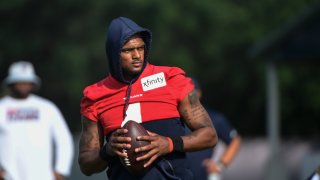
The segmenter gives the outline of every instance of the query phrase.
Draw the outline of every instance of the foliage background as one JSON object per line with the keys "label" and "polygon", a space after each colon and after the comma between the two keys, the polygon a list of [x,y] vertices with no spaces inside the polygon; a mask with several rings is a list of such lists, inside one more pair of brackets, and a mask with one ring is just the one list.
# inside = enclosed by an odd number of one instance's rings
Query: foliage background
{"label": "foliage background", "polygon": [[[0,2],[0,76],[2,80],[6,77],[8,66],[13,62],[19,60],[27,60],[33,63],[38,74],[42,79],[42,86],[38,94],[50,99],[58,105],[67,119],[70,128],[75,132],[81,131],[79,108],[83,88],[103,78],[108,72],[107,61],[104,50],[105,36],[108,25],[113,18],[120,16],[127,16],[153,32],[153,42],[150,60],[153,64],[160,65],[178,66],[184,69],[188,75],[198,78],[204,90],[203,103],[224,113],[241,134],[248,136],[256,136],[265,135],[266,123],[265,105],[266,101],[265,68],[266,62],[262,59],[252,59],[247,55],[250,48],[259,40],[297,14],[307,6],[313,5],[314,1],[308,0],[284,0],[280,1],[272,0],[248,0],[244,1],[234,0],[171,1],[165,0],[126,0],[108,1],[98,0],[94,1],[82,0],[13,0]],[[279,71],[281,94],[281,128],[283,137],[300,137],[304,138],[319,136],[320,101],[319,64],[306,62],[297,64],[279,63]]]}

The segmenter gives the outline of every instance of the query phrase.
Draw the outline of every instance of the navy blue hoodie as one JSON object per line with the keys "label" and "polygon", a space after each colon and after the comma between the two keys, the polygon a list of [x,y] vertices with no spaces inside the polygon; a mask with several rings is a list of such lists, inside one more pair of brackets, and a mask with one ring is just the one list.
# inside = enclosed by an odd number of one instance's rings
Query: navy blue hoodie
{"label": "navy blue hoodie", "polygon": [[[140,34],[145,44],[145,56],[144,54],[145,59],[143,67],[141,73],[146,66],[151,45],[152,37],[151,32],[147,29],[141,27],[131,20],[124,17],[120,17],[113,20],[110,25],[108,30],[106,42],[106,53],[108,58],[110,74],[119,81],[124,83],[129,84],[130,82],[124,79],[121,66],[120,65],[120,53],[123,46],[128,40],[131,37],[136,34]],[[140,74],[138,74],[136,78],[134,78],[132,83],[138,78]]]}
{"label": "navy blue hoodie", "polygon": [[[135,82],[139,77],[142,72],[146,66],[151,44],[151,36],[152,38],[151,32],[147,29],[141,27],[131,20],[127,18],[123,17],[118,17],[112,21],[110,25],[107,33],[106,46],[106,53],[108,58],[110,74],[117,80],[126,84],[129,84],[126,97],[126,102],[124,108],[123,114],[125,119],[126,116],[126,111],[129,102],[131,90],[131,84]],[[122,70],[120,62],[120,56],[121,50],[124,45],[129,39],[131,37],[136,34],[140,34],[145,44],[144,64],[140,73],[135,76],[131,81],[125,80]]]}

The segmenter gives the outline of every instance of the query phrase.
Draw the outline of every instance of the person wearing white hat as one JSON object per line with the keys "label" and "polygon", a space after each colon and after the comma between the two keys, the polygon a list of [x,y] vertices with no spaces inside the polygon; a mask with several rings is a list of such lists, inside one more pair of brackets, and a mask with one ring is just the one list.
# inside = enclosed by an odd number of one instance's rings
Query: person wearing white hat
{"label": "person wearing white hat", "polygon": [[20,61],[12,64],[9,69],[8,74],[3,83],[8,89],[9,94],[0,99],[0,180],[61,180],[70,174],[72,164],[74,147],[70,131],[61,112],[54,103],[33,93],[36,88],[40,86],[40,79],[35,73],[33,65],[29,62],[24,61]]}
{"label": "person wearing white hat", "polygon": [[17,82],[30,82],[36,85],[39,85],[40,83],[40,79],[35,73],[33,65],[29,62],[24,61],[20,61],[12,64],[9,69],[9,74],[7,78],[6,77],[5,82],[7,85],[16,83]]}

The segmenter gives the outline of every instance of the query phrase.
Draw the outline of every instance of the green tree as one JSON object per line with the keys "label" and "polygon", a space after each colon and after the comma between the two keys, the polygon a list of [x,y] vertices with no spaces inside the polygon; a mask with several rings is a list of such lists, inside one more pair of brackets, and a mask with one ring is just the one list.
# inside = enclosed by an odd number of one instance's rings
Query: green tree
{"label": "green tree", "polygon": [[[0,32],[0,74],[3,79],[6,75],[7,68],[11,62],[22,59],[33,62],[43,82],[43,86],[39,93],[57,103],[65,115],[72,130],[80,131],[80,122],[79,105],[84,87],[101,79],[108,73],[107,62],[104,46],[107,26],[112,19],[118,16],[126,16],[153,31],[153,41],[150,61],[155,64],[162,65],[178,66],[184,69],[188,75],[197,77],[203,86],[205,95],[204,103],[225,113],[242,133],[248,135],[264,134],[265,126],[265,74],[264,61],[248,59],[248,49],[258,40],[288,20],[313,1],[307,0],[284,1],[268,0],[257,1],[253,0],[242,1],[206,0],[199,1],[133,0],[104,1],[72,0],[43,1],[37,0],[25,1],[14,0],[0,2],[1,27]],[[308,68],[295,73],[296,68],[282,67],[280,74],[283,82],[282,90],[286,93],[289,89],[293,89],[291,96],[299,97],[305,106],[293,102],[289,99],[284,99],[285,106],[284,115],[284,132],[292,134],[294,130],[301,128],[299,124],[301,117],[292,117],[291,112],[300,109],[310,121],[309,125],[313,123],[319,118],[319,88],[317,68]],[[285,124],[291,124],[290,128],[286,128]]]}

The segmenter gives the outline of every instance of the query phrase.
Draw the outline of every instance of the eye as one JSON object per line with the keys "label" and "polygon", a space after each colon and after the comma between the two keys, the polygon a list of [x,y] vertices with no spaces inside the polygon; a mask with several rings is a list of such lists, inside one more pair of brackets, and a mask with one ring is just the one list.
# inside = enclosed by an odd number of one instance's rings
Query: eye
{"label": "eye", "polygon": [[142,45],[142,46],[135,48],[125,48],[121,49],[122,54],[123,53],[126,53],[127,54],[132,52],[136,50],[139,51],[144,51],[145,47],[145,45]]}
{"label": "eye", "polygon": [[145,45],[143,45],[139,47],[138,46],[138,50],[144,50],[145,49]]}
{"label": "eye", "polygon": [[121,52],[125,53],[129,53],[134,49],[130,48],[124,48],[126,49],[122,49]]}
{"label": "eye", "polygon": [[142,47],[138,47],[137,50],[139,51],[143,51],[145,47],[146,46],[140,46]]}

